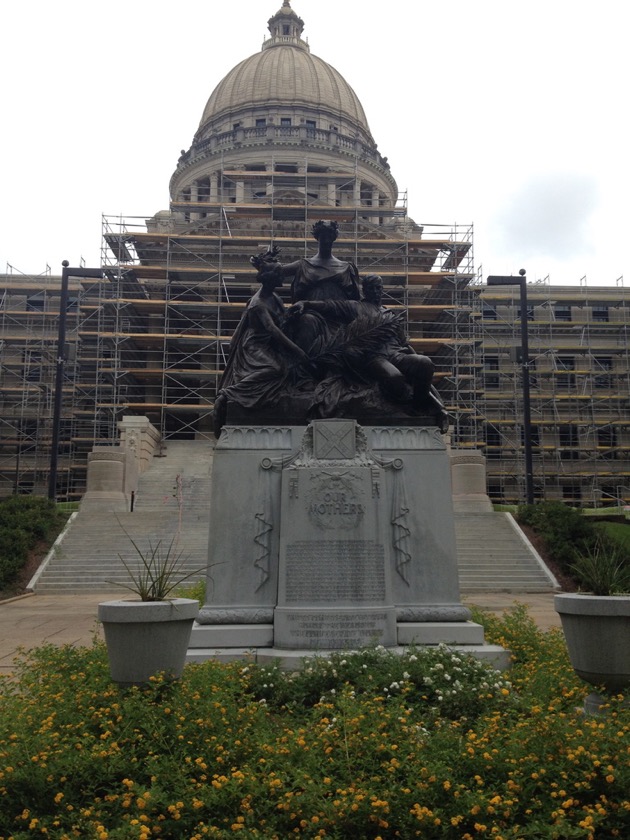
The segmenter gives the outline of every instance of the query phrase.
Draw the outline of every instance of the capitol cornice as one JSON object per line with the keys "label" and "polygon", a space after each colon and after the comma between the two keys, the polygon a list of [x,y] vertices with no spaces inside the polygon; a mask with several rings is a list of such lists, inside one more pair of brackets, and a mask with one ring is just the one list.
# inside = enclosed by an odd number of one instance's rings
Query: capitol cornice
{"label": "capitol cornice", "polygon": [[[388,162],[377,150],[355,138],[332,131],[305,129],[301,127],[290,135],[279,126],[268,126],[263,129],[238,129],[215,135],[192,146],[181,156],[176,169],[171,179],[171,191],[176,183],[180,182],[183,175],[198,167],[199,163],[227,154],[236,153],[258,147],[267,151],[271,148],[294,150],[302,156],[306,156],[310,150],[317,152],[359,161],[365,166],[376,172],[389,183],[393,190],[397,190],[397,185],[390,171]],[[309,131],[315,133],[314,137],[308,137]]]}

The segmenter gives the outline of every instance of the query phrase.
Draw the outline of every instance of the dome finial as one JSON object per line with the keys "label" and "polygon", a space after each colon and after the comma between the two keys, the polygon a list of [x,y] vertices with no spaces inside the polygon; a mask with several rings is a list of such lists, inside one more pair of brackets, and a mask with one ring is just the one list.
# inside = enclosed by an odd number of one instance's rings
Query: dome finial
{"label": "dome finial", "polygon": [[283,0],[283,4],[279,11],[268,20],[268,27],[272,37],[263,43],[263,49],[267,49],[275,46],[288,45],[298,47],[310,51],[308,44],[301,37],[304,27],[304,22],[295,12],[291,7],[290,0]]}

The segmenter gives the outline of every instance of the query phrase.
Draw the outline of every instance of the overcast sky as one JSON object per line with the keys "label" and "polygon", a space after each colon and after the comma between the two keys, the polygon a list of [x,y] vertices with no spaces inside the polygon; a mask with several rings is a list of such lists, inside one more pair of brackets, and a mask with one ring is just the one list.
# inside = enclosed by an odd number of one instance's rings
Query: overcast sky
{"label": "overcast sky", "polygon": [[[630,285],[629,153],[628,114],[630,4],[625,0],[527,0],[399,0],[389,3],[373,0],[292,0],[293,9],[303,18],[312,52],[337,68],[359,95],[380,151],[387,156],[400,189],[408,191],[409,214],[419,223],[474,225],[476,266],[485,275],[517,273],[524,266],[531,281],[549,276],[551,282],[614,285],[623,274]],[[269,19],[282,0],[102,0],[31,0],[1,3],[0,100],[3,127],[0,133],[0,273],[8,263],[24,273],[59,272],[61,259],[99,265],[102,213],[146,218],[169,205],[168,183],[181,149],[188,149],[206,102],[214,87],[235,64],[259,50]]]}

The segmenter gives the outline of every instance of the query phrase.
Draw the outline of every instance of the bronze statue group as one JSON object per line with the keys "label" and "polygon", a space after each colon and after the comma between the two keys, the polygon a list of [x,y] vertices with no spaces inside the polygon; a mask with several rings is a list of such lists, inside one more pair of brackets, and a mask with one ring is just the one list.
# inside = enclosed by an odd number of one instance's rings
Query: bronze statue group
{"label": "bronze statue group", "polygon": [[[215,430],[217,437],[224,423],[251,424],[272,422],[298,426],[312,419],[351,416],[366,425],[427,422],[447,431],[447,414],[432,383],[434,366],[429,357],[415,353],[405,334],[402,315],[382,306],[382,279],[377,275],[367,275],[361,280],[355,264],[337,259],[331,252],[339,231],[335,221],[318,221],[312,228],[319,247],[316,255],[282,265],[278,260],[279,250],[274,247],[250,259],[261,285],[248,304],[231,340],[229,356],[215,403]],[[287,309],[276,291],[290,277],[292,305]]]}

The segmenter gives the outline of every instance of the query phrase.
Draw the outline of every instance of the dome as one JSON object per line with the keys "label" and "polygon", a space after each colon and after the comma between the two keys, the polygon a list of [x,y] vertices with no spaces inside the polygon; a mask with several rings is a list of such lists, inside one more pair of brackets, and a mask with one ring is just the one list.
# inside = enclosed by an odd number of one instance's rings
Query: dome
{"label": "dome", "polygon": [[306,107],[328,112],[341,120],[343,117],[359,126],[369,135],[370,131],[363,108],[355,92],[337,70],[319,58],[305,51],[287,46],[279,46],[256,54],[238,64],[217,86],[207,102],[200,124],[200,129],[207,123],[235,113],[246,107],[259,105],[267,107],[287,105]]}
{"label": "dome", "polygon": [[246,109],[284,107],[314,110],[348,127],[348,122],[367,139],[372,140],[364,110],[355,92],[338,71],[320,58],[311,54],[309,45],[301,38],[303,23],[285,0],[284,6],[268,21],[271,38],[263,43],[262,50],[241,62],[228,73],[213,91],[205,107],[197,135],[205,134],[207,129],[237,117]]}

